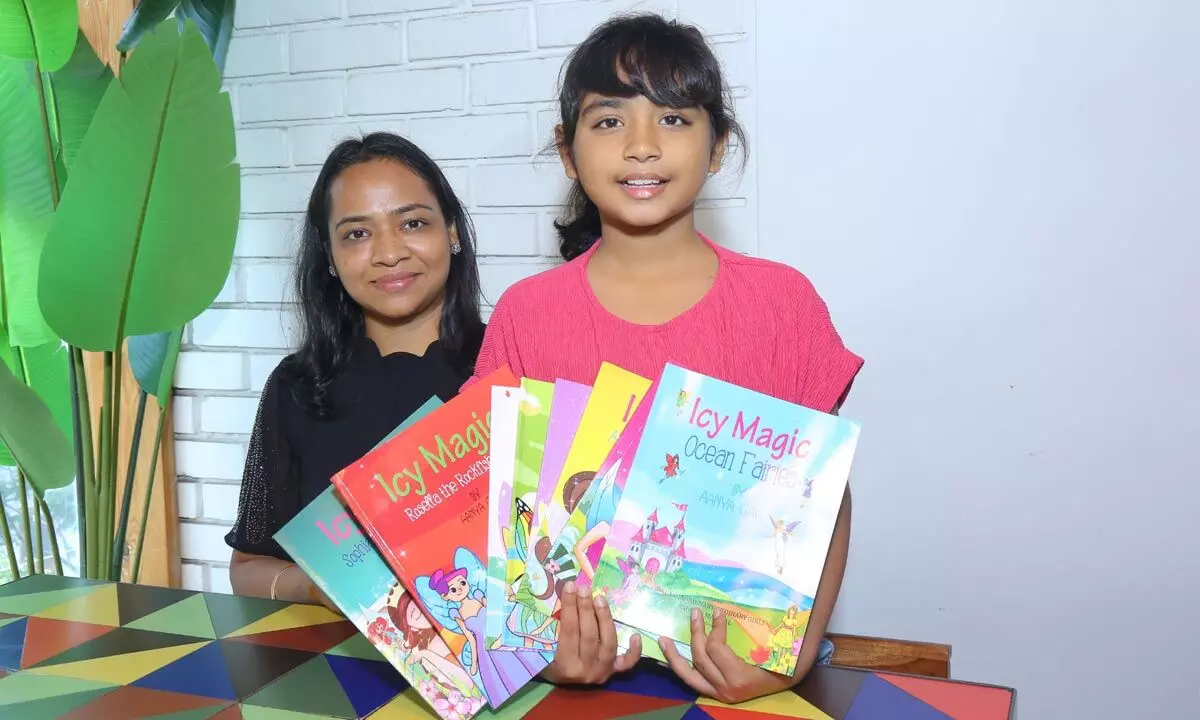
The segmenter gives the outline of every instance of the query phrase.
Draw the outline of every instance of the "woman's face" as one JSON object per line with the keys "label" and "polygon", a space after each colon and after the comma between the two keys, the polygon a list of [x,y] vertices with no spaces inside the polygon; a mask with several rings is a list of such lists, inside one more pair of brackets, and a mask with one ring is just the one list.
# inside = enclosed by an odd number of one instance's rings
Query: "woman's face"
{"label": "woman's face", "polygon": [[460,602],[468,596],[468,586],[464,577],[455,577],[449,581],[445,598],[452,601]]}
{"label": "woman's face", "polygon": [[403,164],[389,160],[373,160],[351,166],[340,173],[330,187],[329,235],[334,266],[343,286],[370,319],[386,324],[406,323],[428,313],[440,317],[451,258],[451,247],[456,240],[456,229],[447,226],[436,197],[426,182]]}

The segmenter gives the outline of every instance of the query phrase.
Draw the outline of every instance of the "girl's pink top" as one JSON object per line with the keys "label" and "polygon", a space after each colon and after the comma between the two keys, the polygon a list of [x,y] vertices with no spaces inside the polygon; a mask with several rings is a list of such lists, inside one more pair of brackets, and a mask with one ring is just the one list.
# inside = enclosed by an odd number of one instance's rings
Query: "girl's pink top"
{"label": "girl's pink top", "polygon": [[723,248],[700,235],[718,255],[718,271],[713,285],[704,297],[684,313],[661,325],[638,325],[614,316],[599,303],[589,283],[585,269],[598,244],[572,261],[517,282],[499,298],[488,325],[474,375],[463,387],[507,363],[515,375],[543,381],[562,379],[592,385],[603,360],[653,380],[667,362],[744,387],[823,412],[833,411],[848,390],[864,360],[846,348],[832,323],[826,305],[805,276],[786,264],[745,256]]}

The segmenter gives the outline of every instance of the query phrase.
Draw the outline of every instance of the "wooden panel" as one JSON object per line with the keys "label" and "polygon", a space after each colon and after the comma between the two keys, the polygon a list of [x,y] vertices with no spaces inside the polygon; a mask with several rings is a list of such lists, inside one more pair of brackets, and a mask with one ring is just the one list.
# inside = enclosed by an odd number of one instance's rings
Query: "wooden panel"
{"label": "wooden panel", "polygon": [[115,45],[121,34],[125,23],[136,4],[133,0],[77,0],[80,27],[99,58],[113,69],[114,74],[119,72],[120,53],[116,49]]}
{"label": "wooden panel", "polygon": [[[179,535],[174,454],[174,436],[170,408],[168,404],[155,479],[154,493],[147,521],[147,535],[143,546],[142,567],[138,584],[180,587]],[[142,494],[147,480],[159,410],[155,398],[149,397],[147,404],[137,464],[126,552],[126,566],[122,579],[127,579],[140,515]],[[118,451],[120,455],[117,482],[117,519],[121,511],[120,504],[128,466],[128,454],[136,417],[139,387],[126,362],[124,366],[121,401]],[[99,411],[103,385],[103,356],[99,353],[84,353],[88,379],[88,391],[94,430],[98,428]]]}
{"label": "wooden panel", "polygon": [[950,677],[949,665],[951,650],[949,645],[850,635],[828,634],[836,649],[830,663],[839,666],[880,671],[886,671],[944,679]]}

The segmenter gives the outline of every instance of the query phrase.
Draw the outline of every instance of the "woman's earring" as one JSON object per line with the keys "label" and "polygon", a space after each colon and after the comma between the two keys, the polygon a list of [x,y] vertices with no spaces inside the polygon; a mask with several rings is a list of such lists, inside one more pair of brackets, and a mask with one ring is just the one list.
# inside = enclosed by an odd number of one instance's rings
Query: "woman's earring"
{"label": "woman's earring", "polygon": [[451,245],[450,250],[451,254],[458,255],[461,251],[461,247],[460,242],[456,241]]}
{"label": "woman's earring", "polygon": [[328,269],[330,275],[334,277],[337,277],[337,272],[334,266],[330,265]]}

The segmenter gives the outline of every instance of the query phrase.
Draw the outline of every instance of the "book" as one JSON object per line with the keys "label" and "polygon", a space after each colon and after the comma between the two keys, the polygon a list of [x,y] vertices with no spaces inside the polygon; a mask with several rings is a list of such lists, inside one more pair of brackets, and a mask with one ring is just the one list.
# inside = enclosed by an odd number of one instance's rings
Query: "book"
{"label": "book", "polygon": [[547,665],[553,658],[551,651],[555,643],[556,621],[516,602],[516,592],[508,578],[509,567],[518,564],[524,568],[526,538],[516,539],[513,528],[517,518],[517,503],[514,499],[514,483],[522,421],[536,410],[537,399],[523,388],[495,386],[491,392],[491,425],[492,429],[489,477],[488,535],[488,565],[486,642],[490,648],[541,652]]}
{"label": "book", "polygon": [[687,644],[690,638],[690,611],[698,607],[708,628],[714,611],[720,608],[728,620],[728,644],[746,662],[783,674],[793,672],[829,548],[860,433],[856,422],[801,407],[669,364],[663,372],[594,580],[594,590],[606,594],[616,621]]}
{"label": "book", "polygon": [[517,387],[518,381],[507,367],[502,367],[463,390],[458,396],[434,410],[395,437],[334,475],[332,482],[376,548],[439,631],[493,709],[497,709],[543,669],[546,663],[540,653],[496,650],[486,644],[487,520],[491,426],[491,387]]}
{"label": "book", "polygon": [[630,419],[652,381],[605,361],[600,368],[569,450],[547,504],[543,536],[531,539],[532,553],[527,565],[527,578],[533,578],[539,571],[545,574],[545,584],[541,593],[530,593],[533,609],[550,616],[557,615],[559,592],[562,586],[576,578],[577,570],[574,564],[560,565],[549,557],[549,552],[569,517],[596,477],[596,471]]}

